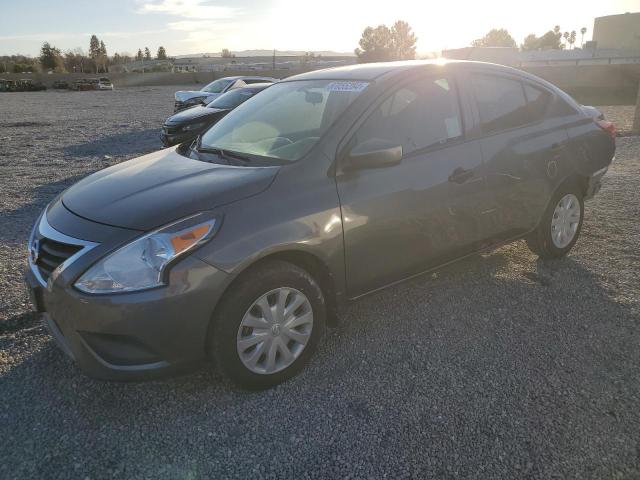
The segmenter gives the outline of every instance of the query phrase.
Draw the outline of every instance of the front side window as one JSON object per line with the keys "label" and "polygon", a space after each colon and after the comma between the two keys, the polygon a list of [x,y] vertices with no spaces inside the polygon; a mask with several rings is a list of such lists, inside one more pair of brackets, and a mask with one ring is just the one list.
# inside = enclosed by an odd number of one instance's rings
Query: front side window
{"label": "front side window", "polygon": [[303,157],[317,142],[342,113],[367,86],[368,82],[358,81],[318,80],[302,80],[274,84],[237,108],[206,132],[201,139],[201,146],[208,149],[221,149],[249,155],[254,155],[286,161],[294,161]]}
{"label": "front side window", "polygon": [[524,84],[525,93],[527,100],[530,119],[532,121],[536,121],[542,119],[544,116],[551,98],[550,94],[538,88],[532,86],[528,84]]}
{"label": "front side window", "polygon": [[202,88],[201,91],[209,93],[220,93],[234,80],[224,79],[218,79]]}
{"label": "front side window", "polygon": [[485,133],[491,133],[517,127],[529,123],[528,109],[522,85],[519,81],[492,75],[474,74],[472,78],[472,86],[479,112],[482,128]]}
{"label": "front side window", "polygon": [[379,105],[356,133],[355,145],[372,140],[381,140],[394,145],[402,146],[404,156],[418,150],[444,144],[463,135],[457,94],[453,83],[446,78],[433,78],[420,79],[400,88]]}

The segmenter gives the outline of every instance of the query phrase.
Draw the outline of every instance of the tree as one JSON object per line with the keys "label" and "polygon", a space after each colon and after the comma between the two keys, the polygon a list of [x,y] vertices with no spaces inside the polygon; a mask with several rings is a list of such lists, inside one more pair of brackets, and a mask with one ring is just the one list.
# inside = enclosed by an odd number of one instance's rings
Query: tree
{"label": "tree", "polygon": [[516,42],[506,29],[492,29],[483,37],[472,42],[472,47],[516,47]]}
{"label": "tree", "polygon": [[167,56],[165,48],[162,46],[161,45],[158,49],[156,58],[159,60],[166,60],[167,58]]}
{"label": "tree", "polygon": [[584,35],[586,34],[587,30],[587,28],[586,27],[582,27],[580,31],[581,35],[581,47],[584,47]]}
{"label": "tree", "polygon": [[43,70],[48,70],[61,69],[63,65],[60,50],[56,48],[51,46],[48,42],[44,42],[42,46],[39,59]]}
{"label": "tree", "polygon": [[394,47],[391,32],[386,25],[380,25],[375,28],[371,27],[366,27],[359,42],[360,47],[354,50],[358,58],[358,63],[364,63],[380,61],[388,61],[392,60]]}
{"label": "tree", "polygon": [[573,49],[574,43],[575,43],[577,34],[575,30],[573,30],[570,34],[568,40],[570,44],[572,49]]}
{"label": "tree", "polygon": [[100,53],[100,43],[98,38],[96,35],[92,35],[90,39],[89,51],[89,55],[92,59],[96,59]]}
{"label": "tree", "polygon": [[564,38],[565,42],[565,48],[569,47],[568,46],[568,42],[569,38],[570,35],[568,31],[565,31],[562,36]]}
{"label": "tree", "polygon": [[562,48],[561,43],[562,34],[560,32],[560,27],[556,26],[554,29],[547,32],[538,40],[538,49],[554,49],[558,50]]}
{"label": "tree", "polygon": [[539,48],[540,40],[536,35],[532,33],[526,36],[521,47],[522,50],[536,50]]}
{"label": "tree", "polygon": [[363,31],[362,36],[359,42],[360,47],[355,49],[359,64],[363,63],[381,61],[386,61],[415,58],[415,44],[417,40],[408,23],[403,21],[397,21],[390,30],[386,25],[380,25],[374,28],[369,26]]}
{"label": "tree", "polygon": [[107,50],[105,45],[103,41],[100,41],[99,46],[98,54],[96,60],[96,71],[99,67],[103,72],[107,72],[108,59]]}
{"label": "tree", "polygon": [[144,59],[147,60],[151,60],[151,55],[150,51],[148,47],[145,47],[144,52]]}
{"label": "tree", "polygon": [[143,54],[141,49],[139,49],[137,53],[135,58],[139,61],[143,59]]}
{"label": "tree", "polygon": [[392,26],[391,31],[395,59],[401,60],[414,59],[416,51],[416,45],[417,39],[410,26],[407,22],[399,20]]}
{"label": "tree", "polygon": [[224,58],[231,58],[235,57],[227,48],[223,48],[221,52],[221,57]]}
{"label": "tree", "polygon": [[73,50],[69,50],[64,53],[64,61],[65,69],[69,72],[77,72],[84,73],[84,69],[89,67],[90,62],[91,62],[80,48]]}

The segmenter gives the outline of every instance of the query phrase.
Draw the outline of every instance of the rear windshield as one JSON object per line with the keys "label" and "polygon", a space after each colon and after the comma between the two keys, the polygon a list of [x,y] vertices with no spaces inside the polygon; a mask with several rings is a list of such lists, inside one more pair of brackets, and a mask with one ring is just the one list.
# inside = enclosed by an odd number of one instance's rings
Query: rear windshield
{"label": "rear windshield", "polygon": [[261,93],[237,108],[206,132],[201,139],[201,146],[206,148],[227,150],[248,155],[254,155],[288,161],[294,161],[303,157],[361,92],[367,87],[368,83],[359,81],[311,80],[275,83]]}
{"label": "rear windshield", "polygon": [[210,108],[229,109],[233,109],[235,108],[254,95],[257,91],[246,90],[232,90],[226,93],[215,99],[207,105]]}
{"label": "rear windshield", "polygon": [[228,79],[218,79],[202,88],[201,91],[209,93],[220,93],[234,80]]}

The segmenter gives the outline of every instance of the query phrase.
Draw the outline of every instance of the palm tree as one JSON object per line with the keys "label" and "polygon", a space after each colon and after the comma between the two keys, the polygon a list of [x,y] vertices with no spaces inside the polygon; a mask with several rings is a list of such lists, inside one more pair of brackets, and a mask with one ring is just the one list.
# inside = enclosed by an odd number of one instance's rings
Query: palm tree
{"label": "palm tree", "polygon": [[587,29],[586,27],[582,27],[580,31],[581,35],[581,47],[584,48],[584,36],[587,31]]}
{"label": "palm tree", "polygon": [[575,30],[573,30],[570,34],[569,38],[569,42],[571,46],[572,50],[576,39],[576,35],[577,35]]}
{"label": "palm tree", "polygon": [[570,35],[569,32],[565,31],[563,34],[563,38],[565,39],[565,48],[569,47],[568,46],[568,40]]}

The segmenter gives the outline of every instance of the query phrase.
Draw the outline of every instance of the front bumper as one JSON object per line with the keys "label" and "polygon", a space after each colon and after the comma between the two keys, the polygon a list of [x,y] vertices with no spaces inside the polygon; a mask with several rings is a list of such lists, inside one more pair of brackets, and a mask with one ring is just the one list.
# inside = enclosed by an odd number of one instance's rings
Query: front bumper
{"label": "front bumper", "polygon": [[75,280],[95,260],[99,246],[88,254],[81,256],[66,268],[53,274],[44,286],[35,269],[27,268],[26,281],[35,310],[40,313],[46,326],[61,349],[89,375],[95,378],[114,380],[138,380],[181,371],[206,358],[206,340],[211,317],[220,296],[230,281],[228,274],[213,267],[192,255],[185,258],[171,267],[167,285],[146,291],[107,295],[86,295],[73,287]]}

